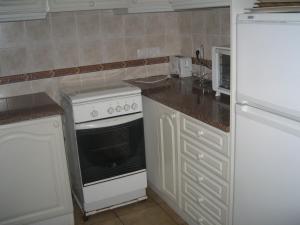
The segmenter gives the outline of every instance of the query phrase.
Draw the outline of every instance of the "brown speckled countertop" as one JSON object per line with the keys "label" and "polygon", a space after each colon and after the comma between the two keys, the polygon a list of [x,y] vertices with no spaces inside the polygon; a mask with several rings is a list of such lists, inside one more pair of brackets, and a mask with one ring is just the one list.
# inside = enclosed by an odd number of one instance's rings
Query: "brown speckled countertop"
{"label": "brown speckled countertop", "polygon": [[29,120],[45,117],[61,114],[63,114],[63,109],[56,103],[45,93],[38,93],[34,94],[24,95],[19,96],[4,98],[0,98],[0,125],[1,125]]}
{"label": "brown speckled countertop", "polygon": [[141,88],[143,95],[174,109],[199,120],[226,132],[230,132],[230,100],[229,96],[216,97],[214,92],[203,94],[202,90],[198,88],[200,83],[193,77],[181,79],[173,78],[160,82],[152,84],[138,83],[135,81],[141,81],[158,80],[160,77],[152,77],[150,78],[146,78],[130,80],[128,82]]}

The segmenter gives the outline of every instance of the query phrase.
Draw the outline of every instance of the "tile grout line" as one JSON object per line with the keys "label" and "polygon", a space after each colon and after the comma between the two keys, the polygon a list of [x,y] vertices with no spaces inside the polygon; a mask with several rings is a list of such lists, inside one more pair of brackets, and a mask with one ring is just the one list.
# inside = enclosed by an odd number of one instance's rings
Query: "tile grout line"
{"label": "tile grout line", "polygon": [[122,225],[126,225],[125,224],[119,216],[115,211],[116,210],[112,210],[113,213],[120,222]]}

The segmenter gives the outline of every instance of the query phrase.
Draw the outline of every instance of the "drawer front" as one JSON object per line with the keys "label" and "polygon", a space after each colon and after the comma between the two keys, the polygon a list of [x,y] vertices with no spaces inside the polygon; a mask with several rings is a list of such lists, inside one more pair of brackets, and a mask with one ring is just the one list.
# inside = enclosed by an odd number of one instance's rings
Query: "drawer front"
{"label": "drawer front", "polygon": [[199,210],[197,206],[194,203],[194,202],[187,197],[183,195],[182,196],[182,204],[184,213],[188,215],[190,219],[194,221],[195,224],[204,225],[224,225],[220,223],[212,217],[204,212],[203,210]]}
{"label": "drawer front", "polygon": [[205,168],[211,172],[227,181],[229,180],[229,163],[228,159],[224,157],[218,156],[218,154],[212,154],[213,152],[204,145],[201,144],[196,142],[193,142],[187,138],[183,135],[181,135],[181,154],[185,156],[196,163],[196,164],[201,166]]}
{"label": "drawer front", "polygon": [[224,225],[227,224],[228,218],[228,210],[226,206],[219,203],[218,203],[212,199],[206,194],[200,191],[196,186],[195,188],[193,184],[184,179],[182,181],[182,194],[192,200],[194,204],[200,212],[205,212],[210,215]]}
{"label": "drawer front", "polygon": [[199,169],[192,165],[192,163],[188,161],[188,160],[182,157],[181,160],[181,171],[183,175],[198,185],[213,196],[225,204],[229,205],[229,187],[227,183],[226,182],[222,182],[210,175],[201,168]]}
{"label": "drawer front", "polygon": [[183,114],[181,114],[181,121],[180,123],[182,132],[189,137],[194,139],[200,142],[210,148],[223,154],[229,157],[228,139],[227,135],[223,132],[204,124],[197,120],[189,117]]}

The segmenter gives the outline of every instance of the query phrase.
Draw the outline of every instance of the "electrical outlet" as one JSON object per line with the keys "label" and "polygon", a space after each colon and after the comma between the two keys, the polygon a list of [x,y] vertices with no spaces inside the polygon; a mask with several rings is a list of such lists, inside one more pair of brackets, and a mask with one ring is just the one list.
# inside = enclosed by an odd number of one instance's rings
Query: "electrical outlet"
{"label": "electrical outlet", "polygon": [[200,59],[204,59],[204,47],[202,44],[200,47],[195,50],[198,51],[199,51],[199,57]]}

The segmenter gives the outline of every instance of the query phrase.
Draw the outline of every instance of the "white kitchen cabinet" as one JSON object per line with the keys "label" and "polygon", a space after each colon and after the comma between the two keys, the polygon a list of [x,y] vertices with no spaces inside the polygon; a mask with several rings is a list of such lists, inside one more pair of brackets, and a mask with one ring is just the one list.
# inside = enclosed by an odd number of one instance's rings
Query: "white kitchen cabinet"
{"label": "white kitchen cabinet", "polygon": [[111,9],[126,8],[128,7],[127,0],[48,0],[49,4],[50,12],[69,11],[83,10],[104,9]]}
{"label": "white kitchen cabinet", "polygon": [[176,10],[189,9],[198,8],[217,7],[229,6],[230,5],[230,1],[228,0],[171,0],[173,9]]}
{"label": "white kitchen cabinet", "polygon": [[202,225],[226,225],[230,224],[230,215],[232,177],[231,168],[231,153],[229,149],[229,142],[230,134],[222,131],[184,114],[163,105],[146,97],[143,97],[146,152],[147,170],[149,185],[180,215],[191,225],[201,224]]}
{"label": "white kitchen cabinet", "polygon": [[177,203],[178,201],[178,128],[179,123],[178,118],[178,112],[162,105],[146,97],[143,97],[143,105],[145,133],[146,153],[147,174],[150,187],[161,193],[163,198],[168,202]]}
{"label": "white kitchen cabinet", "polygon": [[169,11],[173,11],[173,9],[171,3],[172,0],[129,0],[129,4],[128,13],[134,13],[153,12],[158,12]]}
{"label": "white kitchen cabinet", "polygon": [[0,225],[7,225],[32,224],[45,225],[74,225],[73,211],[67,167],[62,129],[61,116],[54,116],[40,119],[9,124],[0,126],[0,176],[1,180],[0,189]]}
{"label": "white kitchen cabinet", "polygon": [[11,21],[25,20],[40,19],[45,18],[48,10],[47,4],[47,0],[0,0],[0,22]]}

